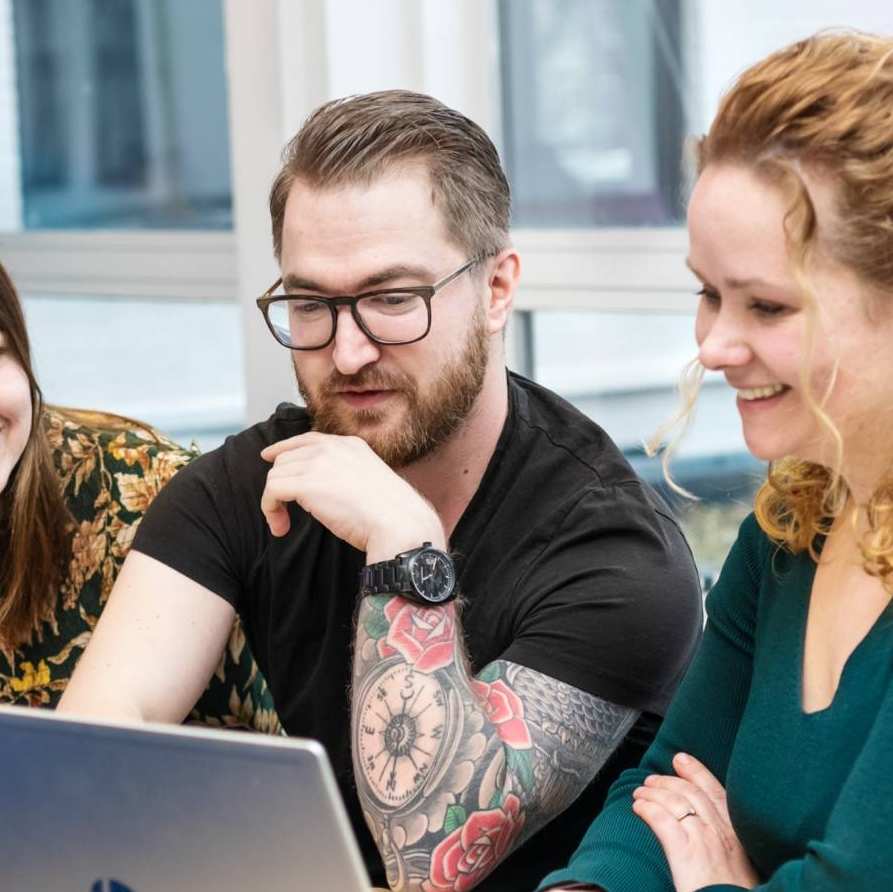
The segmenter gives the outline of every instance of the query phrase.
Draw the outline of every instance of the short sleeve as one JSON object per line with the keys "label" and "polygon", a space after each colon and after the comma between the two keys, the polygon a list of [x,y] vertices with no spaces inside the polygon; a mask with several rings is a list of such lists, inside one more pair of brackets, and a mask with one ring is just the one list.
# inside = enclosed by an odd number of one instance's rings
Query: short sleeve
{"label": "short sleeve", "polygon": [[150,506],[134,540],[134,549],[161,562],[211,591],[238,609],[244,585],[246,553],[246,521],[251,512],[259,512],[259,492],[254,505],[246,499],[239,501],[226,467],[225,455],[222,448],[200,457],[175,477]]}
{"label": "short sleeve", "polygon": [[702,624],[702,600],[696,569],[689,548],[674,520],[657,510],[638,481],[611,487],[591,487],[571,505],[520,578],[514,597],[523,607],[517,636],[502,657],[549,675],[592,694],[638,710],[663,713],[700,639]]}

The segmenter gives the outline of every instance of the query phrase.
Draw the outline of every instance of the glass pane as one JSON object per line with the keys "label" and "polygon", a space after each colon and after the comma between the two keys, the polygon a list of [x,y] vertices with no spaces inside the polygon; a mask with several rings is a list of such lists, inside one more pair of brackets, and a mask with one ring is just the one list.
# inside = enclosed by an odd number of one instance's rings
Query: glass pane
{"label": "glass pane", "polygon": [[640,474],[666,496],[682,520],[706,585],[715,578],[741,521],[750,510],[754,492],[765,475],[765,467],[750,456],[744,444],[734,394],[719,374],[706,375],[692,424],[671,465],[672,478],[699,498],[695,501],[681,498],[666,486],[659,461],[646,456],[642,445],[679,407],[676,387],[682,367],[695,355],[692,315],[651,313],[539,312],[532,314],[533,373],[536,380],[565,397],[607,431]]}
{"label": "glass pane", "polygon": [[38,380],[47,402],[74,407],[112,411],[145,421],[187,446],[194,438],[203,452],[220,444],[226,436],[244,427],[243,374],[240,307],[235,303],[165,301],[82,298],[24,295],[24,303]]}
{"label": "glass pane", "polygon": [[680,0],[630,0],[501,0],[500,9],[504,139],[504,152],[513,187],[515,224],[523,226],[597,226],[673,224],[682,218],[681,155],[684,134],[688,131],[683,112]]}
{"label": "glass pane", "polygon": [[17,97],[3,105],[16,111],[19,134],[23,228],[232,228],[229,147],[224,68],[223,15],[220,0],[12,0]]}

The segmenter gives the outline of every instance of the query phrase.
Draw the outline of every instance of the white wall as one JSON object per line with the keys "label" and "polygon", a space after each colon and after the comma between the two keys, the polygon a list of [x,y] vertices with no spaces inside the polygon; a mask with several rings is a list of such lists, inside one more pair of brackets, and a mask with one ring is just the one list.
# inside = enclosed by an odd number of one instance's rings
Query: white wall
{"label": "white wall", "polygon": [[689,0],[689,12],[694,20],[698,56],[697,65],[703,86],[700,92],[698,132],[706,131],[715,112],[720,96],[738,73],[771,52],[823,29],[838,27],[847,27],[889,35],[893,34],[893,3],[888,0],[747,0],[743,2],[726,2],[722,0]]}

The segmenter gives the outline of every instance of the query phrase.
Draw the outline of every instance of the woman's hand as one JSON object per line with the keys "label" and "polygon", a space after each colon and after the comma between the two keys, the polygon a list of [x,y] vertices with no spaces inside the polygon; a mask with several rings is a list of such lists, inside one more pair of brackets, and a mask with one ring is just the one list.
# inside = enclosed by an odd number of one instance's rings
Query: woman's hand
{"label": "woman's hand", "polygon": [[706,767],[692,756],[678,754],[672,764],[678,776],[651,775],[634,793],[633,811],[648,824],[659,840],[667,857],[677,892],[691,892],[713,884],[726,883],[752,889],[760,881],[733,829],[729,816],[724,788]]}

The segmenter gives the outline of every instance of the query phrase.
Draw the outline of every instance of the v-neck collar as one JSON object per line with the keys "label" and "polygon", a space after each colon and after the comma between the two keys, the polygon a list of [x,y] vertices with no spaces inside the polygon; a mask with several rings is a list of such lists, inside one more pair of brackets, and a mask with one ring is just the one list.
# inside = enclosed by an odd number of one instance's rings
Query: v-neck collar
{"label": "v-neck collar", "polygon": [[796,676],[798,681],[796,688],[797,708],[802,720],[814,720],[834,714],[841,698],[841,693],[853,668],[861,662],[866,652],[870,650],[870,643],[884,630],[893,624],[893,599],[883,609],[866,633],[849,654],[843,666],[837,686],[828,705],[820,709],[808,711],[803,708],[805,687],[805,648],[817,563],[808,556],[798,562],[802,585],[797,587],[798,592],[805,592],[805,597],[798,595],[801,603],[798,620],[799,624],[798,644],[796,658],[797,672]]}

